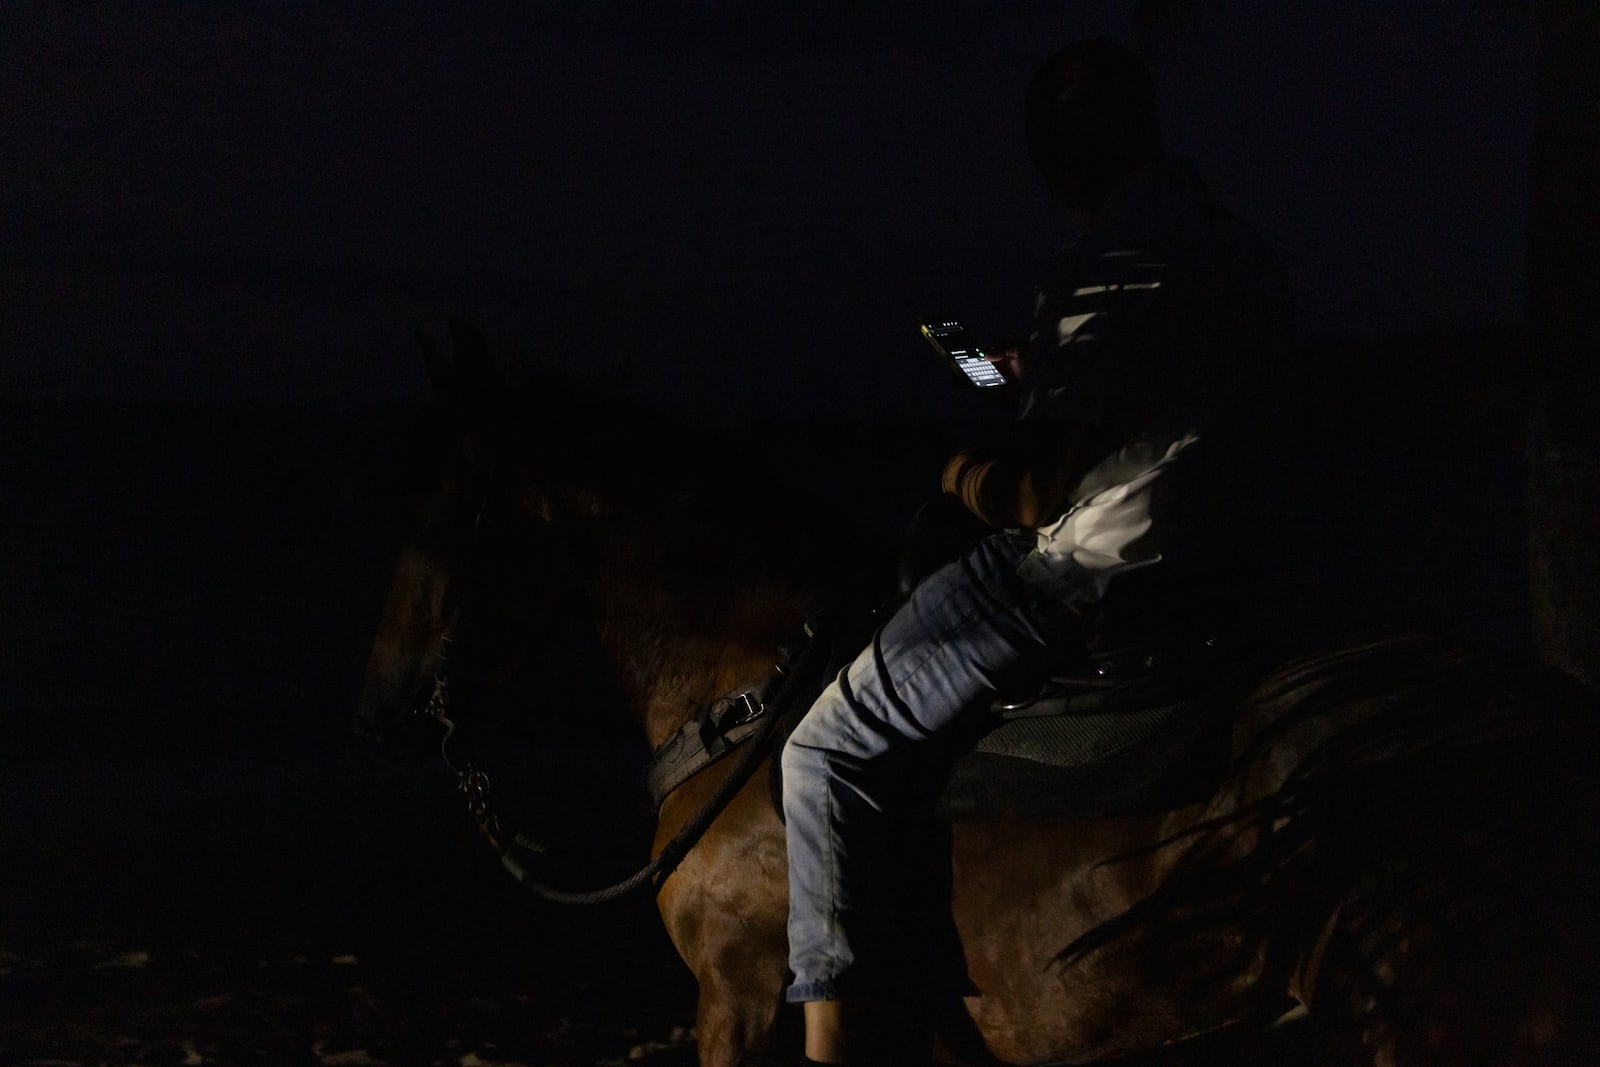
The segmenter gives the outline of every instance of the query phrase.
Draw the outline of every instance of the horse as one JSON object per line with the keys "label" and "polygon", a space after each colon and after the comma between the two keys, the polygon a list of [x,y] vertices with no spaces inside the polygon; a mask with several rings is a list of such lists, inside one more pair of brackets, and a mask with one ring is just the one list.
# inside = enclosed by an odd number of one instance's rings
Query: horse
{"label": "horse", "polygon": [[[1298,1010],[1334,1062],[1383,1064],[1596,1062],[1595,908],[1586,891],[1599,796],[1590,771],[1600,750],[1600,719],[1591,693],[1537,667],[1437,639],[1400,635],[1254,660],[1223,720],[1221,770],[1203,795],[1171,807],[1068,817],[967,817],[948,824],[939,840],[948,894],[944,901],[969,985],[924,1023],[951,1061],[1026,1064],[1085,1062],[1172,1046],[1220,1030],[1261,1027]],[[652,751],[668,745],[700,709],[770,673],[810,618],[883,586],[895,553],[814,501],[805,501],[722,442],[617,396],[593,397],[554,381],[510,389],[460,331],[455,354],[429,356],[439,396],[412,439],[410,519],[372,649],[357,715],[358,728],[400,746],[448,680],[457,701],[518,671],[559,620],[582,611],[605,650],[633,720]],[[650,881],[670,940],[697,981],[696,1041],[704,1067],[798,1057],[785,986],[786,857],[783,828],[764,778],[723,757],[674,786],[660,802],[652,854],[670,852],[687,827],[700,832]]]}

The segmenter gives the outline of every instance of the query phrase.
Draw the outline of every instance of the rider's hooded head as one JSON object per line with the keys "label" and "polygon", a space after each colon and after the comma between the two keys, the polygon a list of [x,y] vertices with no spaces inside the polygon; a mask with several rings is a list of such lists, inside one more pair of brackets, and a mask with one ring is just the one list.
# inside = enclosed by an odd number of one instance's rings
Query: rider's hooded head
{"label": "rider's hooded head", "polygon": [[1099,213],[1111,191],[1131,172],[1161,157],[1161,140],[1154,83],[1143,61],[1129,49],[1111,42],[1090,40],[1070,44],[1047,59],[1033,77],[1026,99],[1026,136],[1030,156],[1054,195],[1071,211],[1092,215]]}

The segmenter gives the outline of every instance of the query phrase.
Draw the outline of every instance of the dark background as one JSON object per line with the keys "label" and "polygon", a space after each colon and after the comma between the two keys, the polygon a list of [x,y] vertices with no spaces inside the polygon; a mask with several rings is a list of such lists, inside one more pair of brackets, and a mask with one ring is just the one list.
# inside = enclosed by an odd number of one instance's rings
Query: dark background
{"label": "dark background", "polygon": [[[846,501],[867,526],[894,532],[934,486],[942,452],[991,418],[947,382],[915,334],[916,315],[934,310],[963,318],[982,338],[1019,329],[1038,266],[1066,235],[1058,213],[1027,167],[1018,102],[1045,54],[1079,35],[1110,36],[1142,47],[1158,76],[1172,144],[1279,250],[1301,301],[1301,438],[1283,459],[1292,504],[1284,520],[1275,612],[1284,631],[1309,638],[1404,622],[1529,651],[1520,454],[1528,374],[1518,340],[1526,299],[1536,30],[1525,4],[1437,3],[815,4],[798,13],[680,0],[635,11],[630,5],[9,4],[0,10],[0,978],[23,1008],[0,1036],[55,1042],[127,1024],[86,1021],[82,975],[167,975],[193,955],[219,962],[216,983],[326,960],[320,981],[347,998],[334,956],[357,955],[369,988],[397,975],[500,975],[535,998],[541,1018],[591,1018],[596,1046],[633,1040],[601,1026],[602,1003],[649,1003],[652,1020],[688,1019],[689,991],[641,900],[602,913],[558,914],[520,898],[476,847],[434,768],[390,767],[347,732],[386,577],[394,500],[387,491],[408,416],[427,400],[416,324],[457,313],[477,322],[513,379],[520,369],[610,384],[759,449],[800,489]],[[554,809],[606,827],[579,871],[599,877],[642,859],[644,826],[630,780],[640,755],[616,729],[604,671],[580,633],[534,683],[601,722],[550,747],[516,741],[504,757]],[[127,952],[151,951],[146,967],[92,969]],[[273,1049],[308,1045],[295,1031],[260,1039]],[[127,1018],[147,1018],[150,1004],[124,989]],[[403,1015],[399,978],[377,999]]]}
{"label": "dark background", "polygon": [[1225,200],[1257,224],[1290,266],[1308,335],[1460,332],[1517,325],[1523,305],[1535,42],[1532,13],[1514,4],[1244,3],[1090,3],[815,5],[793,16],[734,4],[680,0],[626,13],[563,4],[293,5],[235,3],[9,4],[0,19],[4,108],[2,397],[352,405],[412,402],[415,382],[405,362],[412,319],[421,309],[467,312],[511,358],[639,383],[679,411],[772,411],[923,419],[936,399],[911,324],[920,312],[959,314],[983,337],[1016,329],[1039,265],[1064,235],[1058,214],[1028,166],[1020,137],[1020,91],[1043,53],[1083,34],[1142,41],[1160,79],[1172,149],[1195,160]]}

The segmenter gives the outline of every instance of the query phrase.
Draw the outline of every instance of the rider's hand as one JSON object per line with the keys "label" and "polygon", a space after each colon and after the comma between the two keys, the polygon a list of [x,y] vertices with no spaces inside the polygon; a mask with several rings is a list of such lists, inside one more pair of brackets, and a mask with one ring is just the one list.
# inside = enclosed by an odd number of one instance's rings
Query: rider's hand
{"label": "rider's hand", "polygon": [[985,355],[988,361],[998,369],[1008,383],[1015,385],[1019,382],[1024,372],[1027,347],[1025,343],[1012,339],[1004,339]]}
{"label": "rider's hand", "polygon": [[1021,379],[1025,373],[1026,347],[1023,343],[1008,339],[1003,339],[991,349],[985,351],[985,359],[999,371],[1004,380],[1003,386],[987,388],[981,391],[984,402],[992,406],[1013,411],[1022,400]]}

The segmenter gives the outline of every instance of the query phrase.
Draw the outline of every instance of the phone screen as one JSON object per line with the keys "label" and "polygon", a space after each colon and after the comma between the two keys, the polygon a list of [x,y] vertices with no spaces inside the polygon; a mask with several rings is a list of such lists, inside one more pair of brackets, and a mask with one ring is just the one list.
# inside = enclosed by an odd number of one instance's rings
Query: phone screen
{"label": "phone screen", "polygon": [[972,384],[981,388],[989,388],[1004,385],[1005,379],[998,369],[986,358],[975,340],[958,322],[946,321],[924,322],[921,328],[923,334],[935,349],[948,357]]}

